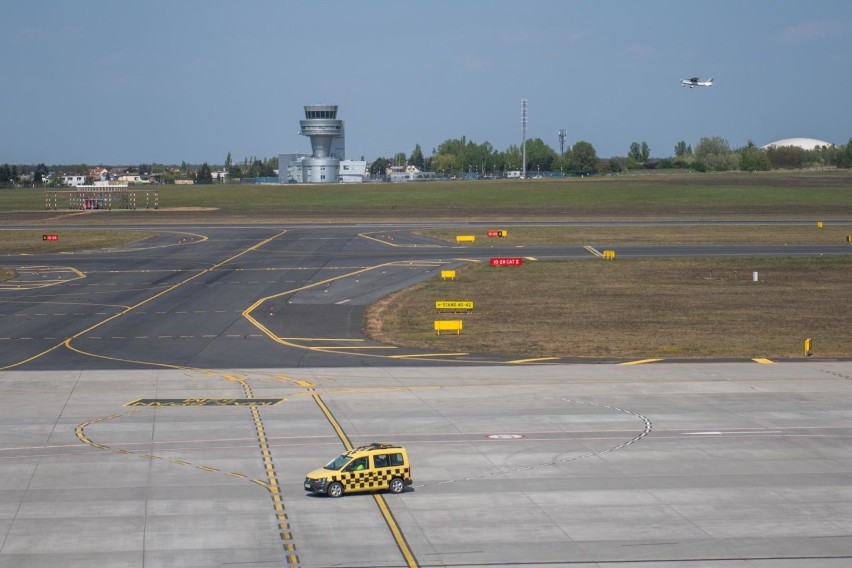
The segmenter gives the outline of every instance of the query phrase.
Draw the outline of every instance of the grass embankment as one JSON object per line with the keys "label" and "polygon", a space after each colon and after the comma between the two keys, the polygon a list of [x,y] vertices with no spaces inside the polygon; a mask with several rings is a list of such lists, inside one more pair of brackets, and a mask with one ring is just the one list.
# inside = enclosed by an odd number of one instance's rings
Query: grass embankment
{"label": "grass embankment", "polygon": [[40,189],[0,190],[0,219],[7,219],[10,211],[30,222],[43,218],[60,218],[67,223],[174,222],[224,222],[229,220],[274,222],[304,220],[448,220],[501,219],[507,221],[530,219],[582,220],[588,218],[655,218],[700,219],[785,217],[794,219],[849,218],[852,214],[852,172],[838,171],[825,173],[779,172],[756,174],[656,174],[557,179],[344,184],[318,185],[250,185],[160,186],[158,210],[68,212],[61,203],[58,211],[44,211],[44,192]]}
{"label": "grass embankment", "polygon": [[[48,230],[41,231],[31,230],[6,230],[0,231],[0,254],[28,254],[70,252],[106,248],[114,248],[151,238],[156,235],[150,232],[138,231],[130,231],[66,229],[60,231]],[[53,241],[43,240],[46,234],[58,234],[58,240]]]}
{"label": "grass embankment", "polygon": [[[526,262],[520,267],[494,268],[485,264],[473,264],[460,270],[456,281],[431,280],[388,297],[371,307],[366,317],[367,334],[379,341],[437,351],[506,354],[527,358],[542,357],[663,358],[700,357],[803,357],[803,339],[812,337],[816,357],[852,356],[849,334],[852,323],[852,292],[849,285],[852,256],[808,258],[743,258],[604,261],[597,259],[569,262]],[[435,302],[439,300],[472,300],[476,307],[471,314],[436,314]],[[465,328],[461,335],[435,335],[432,324],[435,319],[463,319]],[[752,271],[758,271],[758,282],[752,282]]]}

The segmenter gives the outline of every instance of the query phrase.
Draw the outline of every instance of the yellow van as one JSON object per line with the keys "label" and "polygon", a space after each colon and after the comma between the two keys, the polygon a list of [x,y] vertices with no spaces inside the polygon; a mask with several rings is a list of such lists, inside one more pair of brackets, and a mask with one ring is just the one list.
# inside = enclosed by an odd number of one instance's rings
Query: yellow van
{"label": "yellow van", "polygon": [[410,465],[405,447],[388,444],[375,443],[353,449],[342,454],[323,467],[307,474],[304,483],[304,490],[315,493],[326,494],[330,497],[340,497],[345,492],[362,492],[386,490],[394,494],[402,493],[407,485],[412,485]]}

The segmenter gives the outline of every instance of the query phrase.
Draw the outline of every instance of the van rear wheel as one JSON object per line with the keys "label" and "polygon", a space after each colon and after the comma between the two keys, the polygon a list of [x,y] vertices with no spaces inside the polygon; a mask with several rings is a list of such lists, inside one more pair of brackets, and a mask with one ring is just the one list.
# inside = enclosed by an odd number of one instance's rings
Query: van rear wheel
{"label": "van rear wheel", "polygon": [[403,492],[405,488],[405,484],[401,478],[393,478],[389,485],[389,492],[394,494],[398,494]]}
{"label": "van rear wheel", "polygon": [[327,492],[328,496],[334,498],[340,497],[344,493],[343,487],[340,483],[334,482],[329,485]]}

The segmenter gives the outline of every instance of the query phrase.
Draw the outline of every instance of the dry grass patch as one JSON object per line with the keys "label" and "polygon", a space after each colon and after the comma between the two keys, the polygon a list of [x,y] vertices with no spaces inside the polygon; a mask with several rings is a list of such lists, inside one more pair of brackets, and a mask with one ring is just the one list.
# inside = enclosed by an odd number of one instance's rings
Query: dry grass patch
{"label": "dry grass patch", "polygon": [[[813,337],[815,354],[821,357],[852,356],[852,289],[849,284],[852,257],[821,257],[817,258],[739,258],[701,259],[529,262],[518,268],[497,268],[477,263],[458,271],[458,281],[430,280],[385,299],[368,309],[365,325],[368,335],[385,343],[411,346],[434,351],[460,351],[526,357],[672,358],[677,357],[802,357],[804,338]],[[437,314],[434,307],[436,300],[474,300],[475,312],[463,315]],[[433,320],[462,318],[465,324],[462,336],[433,334]],[[758,271],[758,282],[752,282],[752,271]]]}
{"label": "dry grass patch", "polygon": [[[30,254],[43,253],[69,252],[105,248],[113,248],[155,237],[156,233],[139,231],[111,230],[91,230],[79,229],[58,231],[45,229],[41,231],[31,230],[9,230],[0,232],[0,254],[15,254],[26,253]],[[60,238],[56,241],[44,241],[43,236],[47,234],[57,234]]]}

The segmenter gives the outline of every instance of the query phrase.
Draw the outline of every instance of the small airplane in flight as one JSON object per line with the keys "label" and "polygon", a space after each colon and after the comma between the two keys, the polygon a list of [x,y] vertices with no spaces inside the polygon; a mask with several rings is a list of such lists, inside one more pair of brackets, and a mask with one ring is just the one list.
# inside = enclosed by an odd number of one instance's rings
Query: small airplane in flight
{"label": "small airplane in flight", "polygon": [[712,87],[713,82],[712,78],[706,81],[701,81],[699,77],[695,76],[688,79],[681,79],[681,86],[687,86],[691,88],[698,86],[699,87]]}

